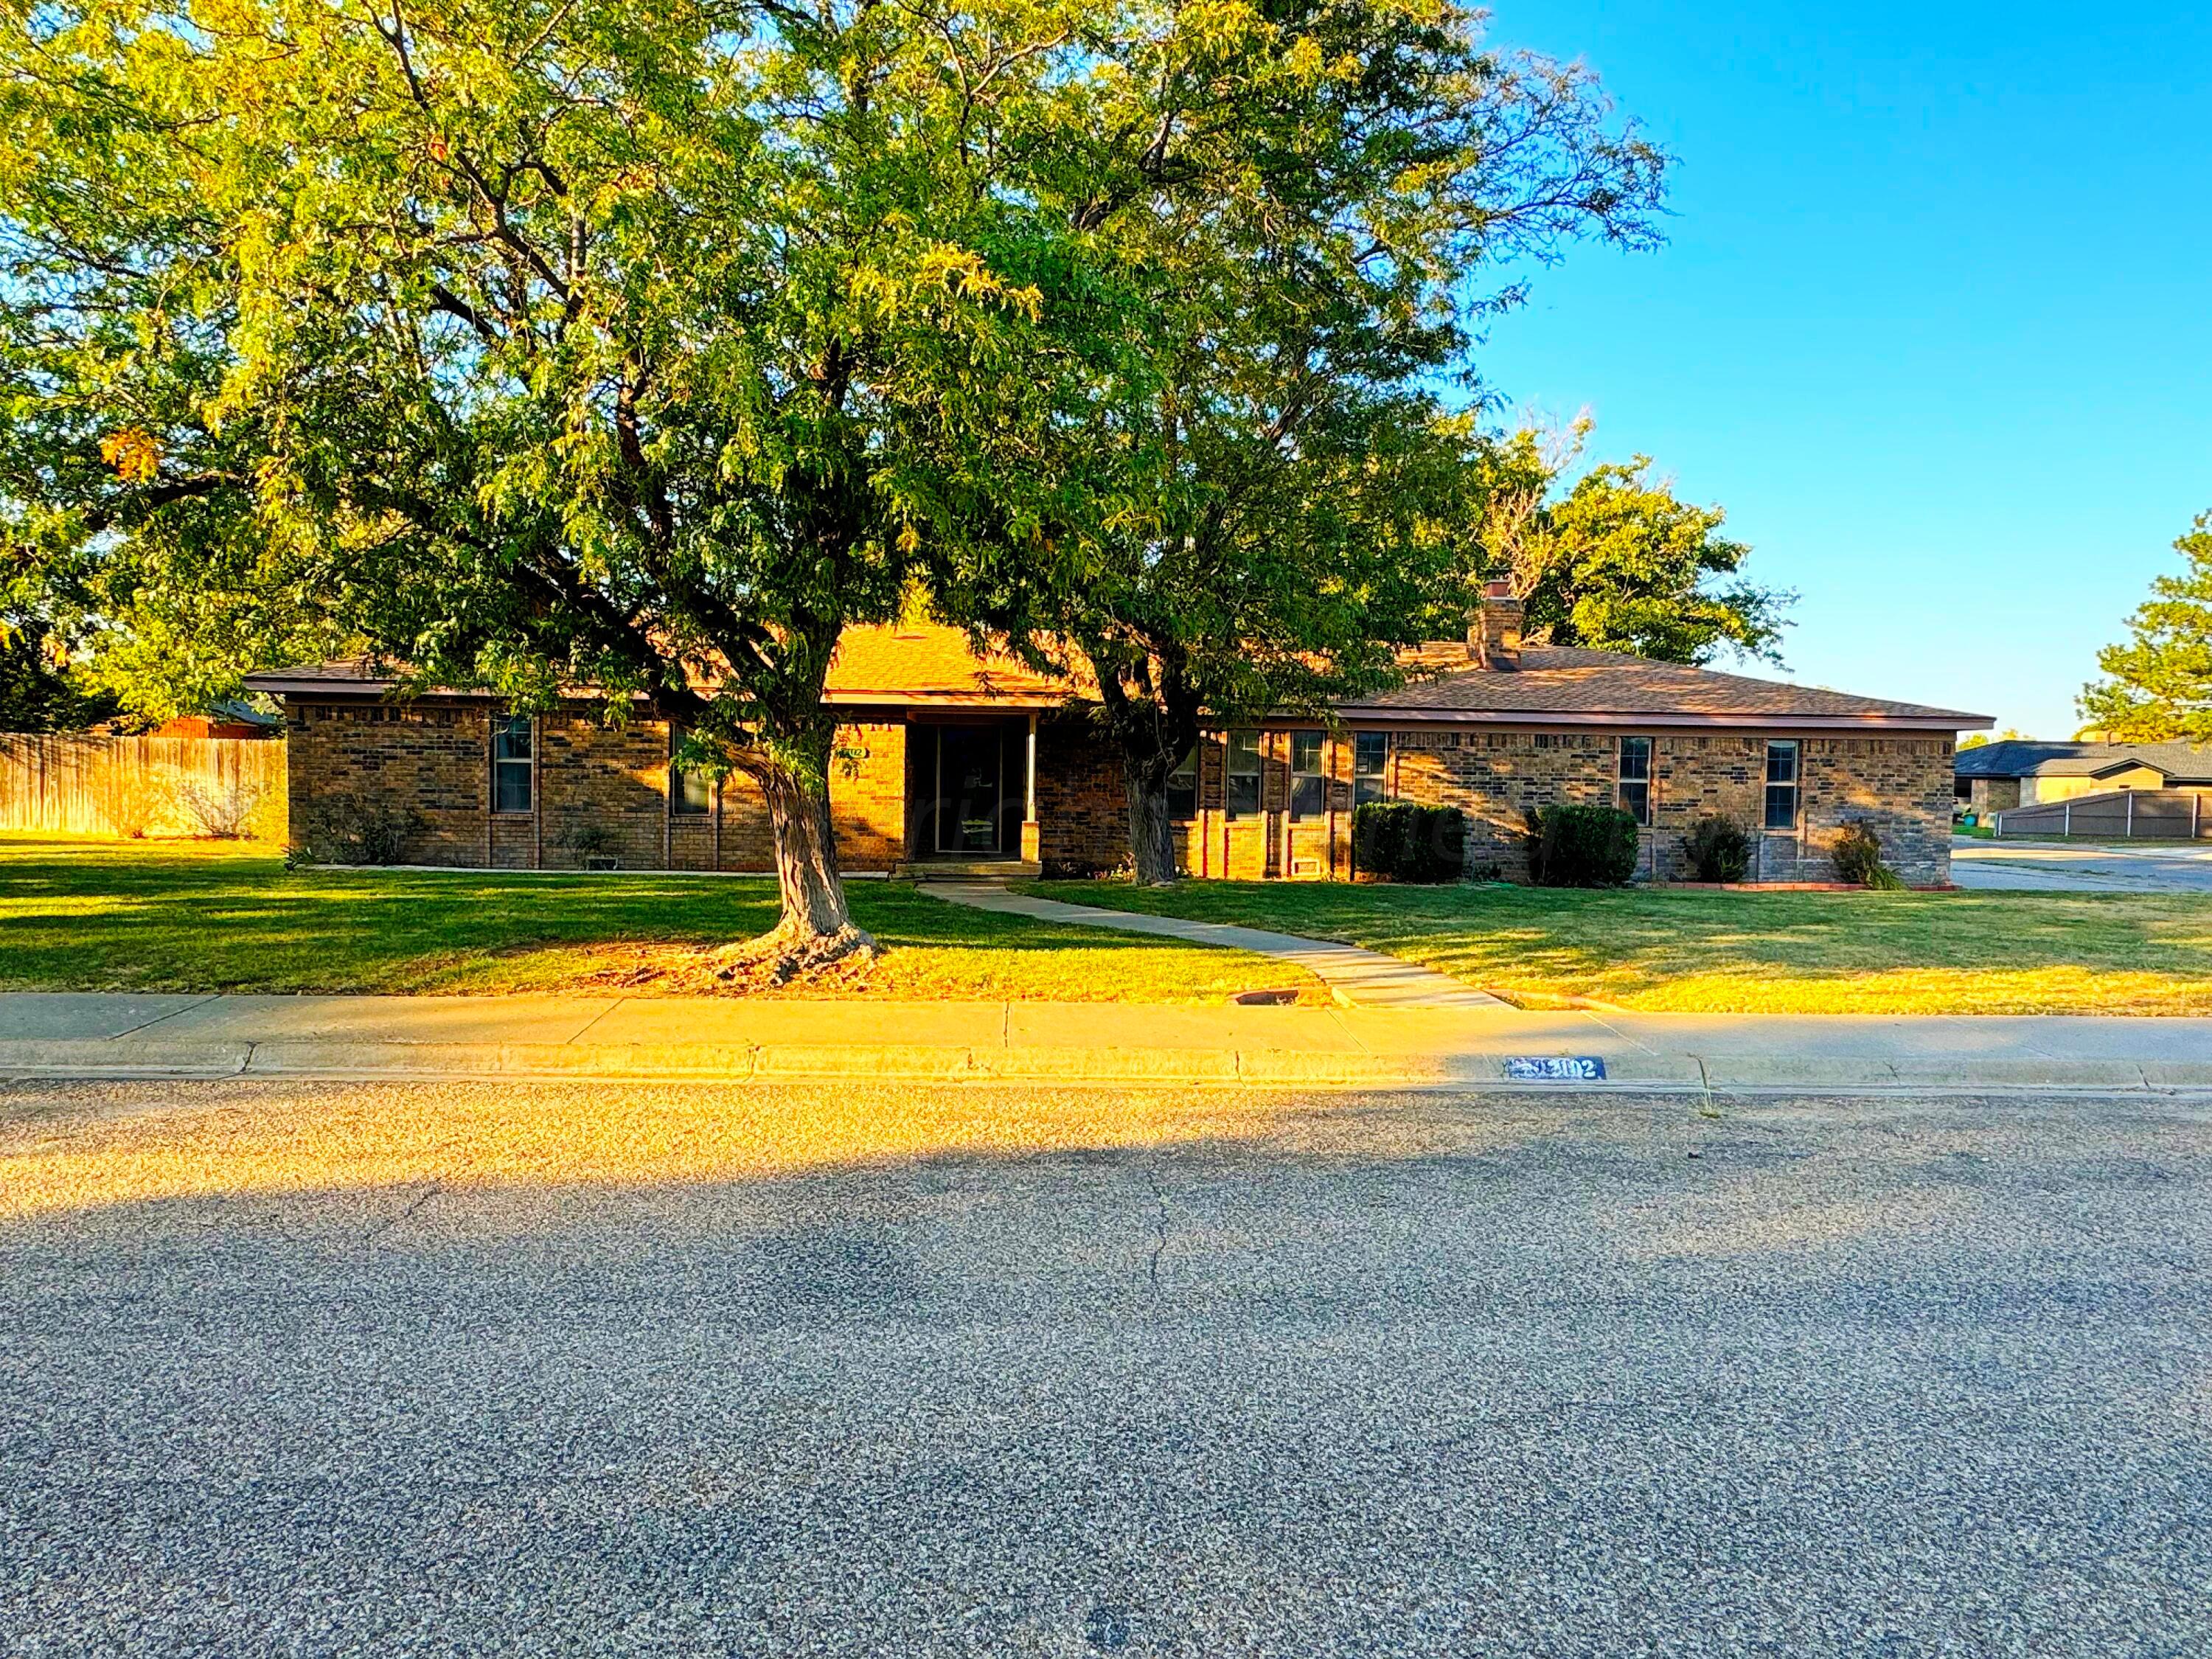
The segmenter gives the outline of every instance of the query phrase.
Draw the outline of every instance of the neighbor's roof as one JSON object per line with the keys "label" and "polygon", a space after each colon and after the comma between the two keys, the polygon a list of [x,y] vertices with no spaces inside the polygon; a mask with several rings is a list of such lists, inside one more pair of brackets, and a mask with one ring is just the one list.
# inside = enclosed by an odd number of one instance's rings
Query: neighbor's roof
{"label": "neighbor's roof", "polygon": [[2143,766],[2157,770],[2173,781],[2212,782],[2212,747],[2179,742],[2137,744],[2008,739],[1960,750],[1956,757],[1955,773],[1966,777],[2070,776],[2100,777]]}
{"label": "neighbor's roof", "polygon": [[1647,659],[1626,653],[1566,647],[1525,646],[1511,671],[1492,671],[1467,663],[1464,647],[1455,642],[1425,647],[1407,659],[1428,675],[1396,690],[1340,707],[1347,717],[1389,714],[1461,720],[1508,719],[1575,724],[1729,725],[1780,723],[1807,729],[1902,728],[1949,731],[1990,725],[1990,718],[1975,714],[1872,698]]}
{"label": "neighbor's roof", "polygon": [[[1624,653],[1545,646],[1525,647],[1512,671],[1492,671],[1469,662],[1464,644],[1455,641],[1425,646],[1404,659],[1418,677],[1400,689],[1339,706],[1345,718],[1431,722],[1670,726],[1783,726],[1806,730],[1899,729],[1950,732],[1992,725],[1985,716],[1651,661]],[[826,697],[832,704],[1048,708],[1096,692],[1092,686],[1035,672],[1007,655],[974,656],[958,629],[929,624],[855,627],[845,633],[827,681]],[[381,695],[394,682],[374,676],[357,658],[248,677],[253,689],[281,695]]]}

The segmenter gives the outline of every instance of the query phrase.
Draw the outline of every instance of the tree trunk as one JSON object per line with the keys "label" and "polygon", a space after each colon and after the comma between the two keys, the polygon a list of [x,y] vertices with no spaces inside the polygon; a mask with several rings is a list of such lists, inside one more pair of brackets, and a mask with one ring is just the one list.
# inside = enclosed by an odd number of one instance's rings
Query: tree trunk
{"label": "tree trunk", "polygon": [[1124,755],[1124,777],[1134,881],[1140,886],[1168,885],[1178,879],[1164,770],[1155,758],[1148,763]]}
{"label": "tree trunk", "polygon": [[781,906],[781,921],[773,931],[732,950],[732,953],[764,966],[773,979],[782,981],[855,955],[872,957],[877,941],[852,922],[837,860],[827,783],[828,743],[823,743],[820,769],[768,760],[747,769],[764,796],[772,829]]}

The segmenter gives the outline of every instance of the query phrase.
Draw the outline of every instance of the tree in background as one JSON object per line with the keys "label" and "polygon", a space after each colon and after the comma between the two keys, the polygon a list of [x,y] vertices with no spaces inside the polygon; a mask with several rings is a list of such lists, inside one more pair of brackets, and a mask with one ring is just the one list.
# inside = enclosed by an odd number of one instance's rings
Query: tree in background
{"label": "tree in background", "polygon": [[1134,160],[1110,142],[1073,155],[1060,210],[1096,231],[1092,303],[1112,325],[1060,360],[1048,471],[1075,486],[1042,528],[1052,555],[981,567],[975,581],[945,596],[955,614],[1001,633],[1032,660],[1096,682],[1103,731],[1120,752],[1136,879],[1165,883],[1176,875],[1167,782],[1206,721],[1309,709],[1399,678],[1397,647],[1464,624],[1482,447],[1469,418],[1448,413],[1430,387],[1469,374],[1474,320],[1518,299],[1518,288],[1484,294],[1483,272],[1589,234],[1635,246],[1650,242],[1665,159],[1611,111],[1586,70],[1485,46],[1477,15],[1454,8],[1348,1],[1222,12],[1218,29],[1144,40],[1113,69],[1127,100],[1093,132],[1105,139],[1127,123],[1149,139]]}
{"label": "tree in background", "polygon": [[1619,651],[1670,662],[1702,665],[1723,651],[1777,662],[1784,611],[1796,596],[1741,580],[1717,584],[1717,579],[1735,576],[1752,550],[1722,535],[1724,510],[1680,501],[1670,480],[1653,478],[1650,457],[1595,465],[1560,490],[1591,429],[1586,416],[1557,436],[1525,428],[1498,445],[1492,454],[1484,542],[1495,567],[1507,570],[1526,608],[1525,636],[1534,642]]}
{"label": "tree in background", "polygon": [[2081,712],[2106,740],[2117,742],[2212,741],[2212,512],[2206,512],[2172,545],[2188,567],[2184,574],[2160,575],[2153,580],[2150,598],[2128,618],[2132,639],[2101,650],[2098,660],[2106,678],[2086,685],[2078,702]]}
{"label": "tree in background", "polygon": [[112,701],[88,692],[69,674],[65,648],[57,651],[57,637],[48,633],[43,623],[24,617],[0,616],[0,732],[40,732],[75,729],[109,718],[116,712]]}
{"label": "tree in background", "polygon": [[[672,3],[224,0],[149,12],[128,0],[73,0],[9,12],[0,41],[0,390],[14,418],[0,446],[0,508],[9,544],[88,617],[158,653],[219,615],[234,632],[217,649],[290,653],[298,637],[356,636],[397,661],[412,685],[483,687],[530,709],[584,682],[681,724],[689,760],[757,783],[774,824],[784,920],[763,951],[787,972],[871,945],[850,924],[827,811],[835,720],[820,692],[842,629],[895,614],[913,586],[980,536],[1017,536],[1036,480],[994,470],[1029,421],[1042,289],[1114,216],[1040,213],[1076,132],[1110,176],[1140,180],[1164,162],[1095,73],[1138,21],[1085,5]],[[132,689],[143,663],[113,653],[108,672]]]}

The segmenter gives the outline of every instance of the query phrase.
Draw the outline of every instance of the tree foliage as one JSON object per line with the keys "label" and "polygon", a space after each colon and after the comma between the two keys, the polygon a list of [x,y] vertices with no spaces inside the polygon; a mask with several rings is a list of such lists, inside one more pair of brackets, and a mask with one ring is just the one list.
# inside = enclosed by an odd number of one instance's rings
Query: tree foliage
{"label": "tree foliage", "polygon": [[2131,639],[2104,648],[2098,659],[2105,678],[2086,686],[2079,701],[2081,712],[2106,740],[2120,742],[2212,741],[2212,512],[2206,512],[2172,545],[2187,567],[2182,574],[2160,575],[2151,584],[2151,597],[2128,618]]}
{"label": "tree foliage", "polygon": [[[483,686],[535,708],[577,682],[646,702],[686,728],[694,758],[758,781],[775,823],[788,928],[806,938],[850,939],[827,822],[826,769],[835,726],[819,692],[842,629],[892,614],[930,562],[954,561],[975,526],[1008,534],[1032,485],[996,477],[994,446],[1022,429],[1044,277],[1064,264],[1072,225],[1036,208],[1103,115],[1084,64],[1112,47],[1084,6],[673,3],[196,0],[171,10],[81,0],[9,15],[4,225],[9,533],[108,618],[185,618],[238,591],[301,595],[306,627],[357,635],[403,663],[416,683]],[[1133,167],[1149,141],[1121,132]]]}
{"label": "tree foliage", "polygon": [[1096,682],[1103,728],[1121,752],[1138,878],[1172,878],[1165,781],[1208,720],[1319,707],[1397,678],[1397,647],[1462,623],[1481,445],[1470,416],[1449,412],[1435,388],[1468,374],[1475,320],[1518,298],[1518,287],[1486,274],[1589,233],[1635,246],[1649,241],[1665,159],[1612,112],[1586,70],[1486,47],[1475,15],[1449,7],[1346,3],[1240,10],[1233,29],[1163,40],[1132,62],[1130,112],[1163,158],[1151,179],[1114,178],[1068,204],[1077,223],[1100,222],[1099,301],[1115,325],[1059,359],[1048,470],[1076,485],[1048,522],[1055,557],[982,567],[976,581],[946,596],[955,611],[1003,632],[1030,657]]}
{"label": "tree foliage", "polygon": [[1534,642],[1620,651],[1673,663],[1705,664],[1723,651],[1778,662],[1785,611],[1796,595],[1735,580],[1751,549],[1722,535],[1725,511],[1682,501],[1668,480],[1654,478],[1650,457],[1593,465],[1561,489],[1590,428],[1578,421],[1559,443],[1525,428],[1499,445],[1492,455],[1485,539],[1496,566],[1508,571],[1525,607],[1525,636]]}

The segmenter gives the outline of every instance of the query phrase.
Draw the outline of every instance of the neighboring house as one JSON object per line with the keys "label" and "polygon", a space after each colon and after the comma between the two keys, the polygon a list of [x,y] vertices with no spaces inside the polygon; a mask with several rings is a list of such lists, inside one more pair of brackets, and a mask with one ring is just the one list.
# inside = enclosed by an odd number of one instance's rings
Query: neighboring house
{"label": "neighboring house", "polygon": [[2008,739],[1960,750],[1954,762],[1954,797],[1982,814],[2120,790],[2212,789],[2212,748],[2183,743],[2128,744],[2098,742],[2047,742]]}
{"label": "neighboring house", "polygon": [[[1825,879],[1828,841],[1844,823],[1867,820],[1908,884],[1948,881],[1954,738],[1986,717],[1648,661],[1618,653],[1521,645],[1517,603],[1492,597],[1467,641],[1425,646],[1409,659],[1417,677],[1401,690],[1339,706],[1328,719],[1282,717],[1207,733],[1170,784],[1184,866],[1197,877],[1348,878],[1351,810],[1370,799],[1459,805],[1468,814],[1468,868],[1523,875],[1526,813],[1548,802],[1618,803],[1645,824],[1645,869],[1661,878],[1683,875],[1680,842],[1697,818],[1721,812],[1757,832],[1760,879]],[[373,797],[412,816],[409,861],[458,866],[570,867],[611,860],[627,868],[772,870],[768,817],[757,791],[735,775],[720,786],[672,770],[672,731],[643,712],[611,724],[601,698],[580,693],[547,716],[512,718],[489,696],[456,691],[396,700],[392,684],[355,661],[252,675],[250,686],[283,700],[289,727],[291,812],[296,835],[331,796]],[[1096,730],[1081,687],[1039,676],[1008,659],[977,659],[955,629],[918,626],[854,628],[844,636],[825,693],[844,718],[830,787],[842,866],[852,873],[974,867],[1006,874],[1102,870],[1126,863],[1126,811],[1118,759]]]}

